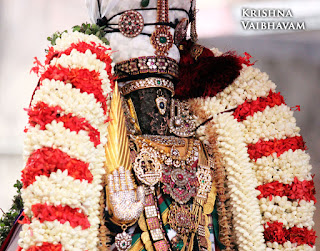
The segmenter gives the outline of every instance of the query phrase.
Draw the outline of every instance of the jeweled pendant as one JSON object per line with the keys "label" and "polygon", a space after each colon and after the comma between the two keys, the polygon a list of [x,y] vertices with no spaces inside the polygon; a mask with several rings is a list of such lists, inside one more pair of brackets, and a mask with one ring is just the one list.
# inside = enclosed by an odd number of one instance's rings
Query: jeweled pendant
{"label": "jeweled pendant", "polygon": [[172,36],[168,27],[157,27],[155,31],[152,34],[150,38],[152,44],[156,51],[155,53],[156,55],[165,56],[167,55],[173,44],[173,36]]}
{"label": "jeweled pendant", "polygon": [[152,148],[148,147],[142,147],[139,154],[137,156],[133,165],[133,168],[136,176],[142,183],[152,187],[156,185],[160,180],[162,175],[162,165],[158,159],[158,156],[156,150]]}
{"label": "jeweled pendant", "polygon": [[123,232],[116,235],[115,240],[115,245],[117,249],[117,250],[122,251],[126,251],[131,247],[132,237],[124,231]]}
{"label": "jeweled pendant", "polygon": [[185,235],[195,231],[196,227],[195,222],[195,218],[193,214],[191,212],[189,206],[185,205],[181,205],[173,204],[169,212],[168,219],[168,220],[170,227],[180,234]]}
{"label": "jeweled pendant", "polygon": [[157,97],[155,101],[158,109],[161,115],[164,115],[166,111],[167,107],[167,99],[164,97]]}

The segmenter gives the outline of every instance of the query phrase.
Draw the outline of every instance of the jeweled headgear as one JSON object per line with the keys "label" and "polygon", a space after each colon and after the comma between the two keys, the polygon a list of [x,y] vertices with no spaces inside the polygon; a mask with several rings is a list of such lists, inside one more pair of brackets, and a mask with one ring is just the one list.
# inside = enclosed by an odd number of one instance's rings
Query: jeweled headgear
{"label": "jeweled headgear", "polygon": [[90,15],[92,21],[102,25],[106,26],[107,37],[114,52],[113,56],[113,60],[116,64],[115,69],[119,82],[129,81],[149,77],[163,77],[174,81],[178,76],[178,63],[180,59],[178,44],[185,38],[189,22],[195,21],[195,0],[183,0],[86,0]]}

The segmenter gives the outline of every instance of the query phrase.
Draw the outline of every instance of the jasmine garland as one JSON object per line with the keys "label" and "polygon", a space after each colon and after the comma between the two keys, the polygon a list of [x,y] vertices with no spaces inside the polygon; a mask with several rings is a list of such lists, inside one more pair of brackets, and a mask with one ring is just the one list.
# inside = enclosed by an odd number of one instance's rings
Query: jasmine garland
{"label": "jasmine garland", "polygon": [[64,34],[56,40],[56,45],[48,50],[45,65],[36,60],[35,72],[41,73],[39,85],[35,92],[30,106],[28,110],[29,124],[25,131],[24,157],[26,164],[23,174],[24,187],[21,194],[25,204],[24,208],[26,216],[19,242],[19,251],[32,250],[37,247],[43,250],[98,250],[100,215],[100,198],[102,187],[102,179],[105,172],[104,168],[105,154],[104,146],[106,142],[110,97],[112,90],[112,79],[111,48],[105,45],[95,36],[74,32]]}
{"label": "jasmine garland", "polygon": [[[314,186],[311,173],[310,157],[306,152],[304,143],[292,112],[281,95],[275,92],[276,85],[268,79],[268,75],[251,66],[244,66],[238,78],[229,86],[214,97],[189,100],[192,109],[196,115],[200,124],[211,116],[212,122],[199,127],[196,134],[206,145],[217,144],[221,158],[228,178],[227,183],[232,203],[230,210],[233,216],[233,230],[236,237],[238,250],[258,250],[262,249],[267,251],[278,250],[315,250],[315,233],[313,229],[314,223],[312,218],[315,208]],[[249,192],[251,185],[256,186],[259,196]],[[253,224],[253,217],[259,218],[259,213],[261,218],[257,228]],[[217,135],[214,141],[209,127],[214,127]],[[214,53],[219,56],[220,52],[215,49]],[[246,205],[250,202],[252,206],[248,209]],[[238,155],[245,150],[246,154]],[[259,203],[260,210],[256,208]],[[241,188],[235,189],[240,184]],[[250,153],[249,158],[245,155]],[[264,231],[260,230],[263,225]]]}

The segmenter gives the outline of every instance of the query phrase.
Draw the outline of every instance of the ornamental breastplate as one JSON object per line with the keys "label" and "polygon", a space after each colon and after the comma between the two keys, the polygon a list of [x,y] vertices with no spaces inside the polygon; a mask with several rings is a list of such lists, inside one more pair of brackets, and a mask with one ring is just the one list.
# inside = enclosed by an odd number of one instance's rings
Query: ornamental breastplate
{"label": "ornamental breastplate", "polygon": [[185,204],[197,195],[199,184],[199,182],[196,174],[199,160],[200,144],[199,140],[189,139],[185,139],[173,137],[153,136],[148,136],[136,137],[135,143],[137,146],[138,151],[134,150],[134,154],[136,155],[133,166],[136,177],[144,184],[152,187],[160,182],[163,193],[168,194],[175,201],[180,204]]}
{"label": "ornamental breastplate", "polygon": [[[194,238],[197,238],[198,247],[206,251],[211,245],[208,240],[207,232],[208,226],[208,219],[203,210],[205,204],[212,187],[212,173],[203,149],[199,140],[173,137],[174,136],[165,136],[146,135],[142,136],[132,136],[131,144],[131,152],[134,172],[136,177],[146,187],[146,204],[144,209],[144,213],[140,218],[139,225],[143,233],[143,238],[145,246],[152,245],[156,251],[179,250],[184,246],[192,251]],[[165,225],[176,232],[176,236],[170,240],[166,235]],[[166,201],[166,209],[168,213],[164,213],[162,201]]]}

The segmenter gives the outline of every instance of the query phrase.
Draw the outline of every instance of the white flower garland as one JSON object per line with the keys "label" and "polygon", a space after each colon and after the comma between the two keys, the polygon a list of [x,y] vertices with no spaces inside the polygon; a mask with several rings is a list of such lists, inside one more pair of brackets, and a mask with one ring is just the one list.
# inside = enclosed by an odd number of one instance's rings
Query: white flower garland
{"label": "white flower garland", "polygon": [[227,183],[230,193],[233,217],[233,225],[237,243],[239,250],[265,250],[266,247],[264,243],[263,232],[263,228],[261,224],[261,217],[257,195],[260,193],[255,189],[257,185],[256,179],[249,160],[245,143],[243,141],[243,134],[241,130],[243,126],[234,119],[232,115],[226,113],[216,116],[214,120],[217,134],[218,132],[217,143],[219,147],[219,151],[222,155],[225,163],[227,177],[228,179]]}
{"label": "white flower garland", "polygon": [[22,192],[22,196],[24,203],[24,211],[27,215],[31,215],[31,208],[33,204],[37,204],[39,203],[43,204],[47,203],[56,206],[60,205],[64,206],[67,205],[73,208],[80,208],[84,213],[88,214],[92,201],[96,200],[97,193],[100,193],[102,187],[97,184],[98,179],[95,179],[91,184],[84,180],[83,181],[77,180],[70,176],[68,176],[68,171],[66,170],[62,172],[61,170],[57,170],[57,172],[53,173],[48,177],[44,176],[37,176],[35,182],[27,187]]}
{"label": "white flower garland", "polygon": [[299,134],[300,128],[296,126],[296,120],[293,116],[293,113],[287,105],[283,104],[279,106],[275,106],[271,108],[268,106],[265,110],[261,112],[256,112],[253,116],[249,116],[242,122],[245,126],[245,139],[247,144],[253,143],[257,143],[259,139],[265,140],[265,141],[269,140],[278,139],[284,139],[287,137],[301,136]]}
{"label": "white flower garland", "polygon": [[94,143],[90,141],[86,131],[79,131],[79,133],[70,130],[65,128],[63,122],[59,122],[53,121],[52,123],[46,125],[46,130],[41,130],[36,127],[29,128],[28,132],[27,132],[24,144],[24,156],[26,161],[32,152],[43,147],[51,147],[59,149],[64,152],[68,154],[70,157],[78,159],[87,163],[91,163],[95,168],[101,168],[105,160],[104,146],[100,144],[96,147],[94,147]]}
{"label": "white flower garland", "polygon": [[[102,143],[105,143],[106,138],[107,124],[105,123],[106,117],[103,110],[101,103],[95,99],[93,94],[81,93],[79,89],[72,88],[71,84],[66,84],[60,81],[44,79],[46,80],[43,80],[39,90],[36,91],[31,104],[33,106],[42,101],[51,106],[60,106],[64,111],[64,113],[71,113],[82,118],[84,118],[96,129],[100,132],[100,139]],[[107,105],[110,105],[110,97],[108,99]]]}
{"label": "white flower garland", "polygon": [[[295,177],[301,181],[313,179],[310,173],[311,167],[309,163],[310,157],[304,150],[297,150],[293,151],[290,149],[279,156],[275,153],[266,157],[259,158],[255,161],[247,159],[238,164],[242,156],[248,156],[246,144],[257,143],[259,139],[265,140],[282,139],[289,137],[299,136],[300,128],[296,126],[296,121],[290,108],[283,104],[271,108],[267,106],[264,111],[255,113],[238,124],[231,114],[222,114],[227,110],[236,108],[246,101],[253,101],[260,97],[267,97],[270,91],[275,92],[276,85],[268,79],[268,75],[253,67],[243,65],[240,75],[233,83],[215,96],[210,98],[199,98],[188,100],[199,124],[213,115],[213,120],[217,128],[218,142],[222,155],[225,160],[225,166],[228,178],[228,187],[230,191],[232,211],[235,221],[234,230],[239,250],[259,250],[246,244],[244,236],[260,236],[263,231],[262,226],[265,222],[280,221],[288,227],[306,227],[311,228],[314,224],[312,217],[315,209],[313,201],[290,202],[283,196],[278,206],[278,195],[270,201],[266,198],[262,198],[259,202],[260,206],[259,215],[264,217],[262,221],[257,220],[259,227],[250,229],[250,223],[247,223],[248,218],[243,216],[247,209],[247,199],[242,187],[243,179],[238,180],[246,174],[246,169],[238,167],[242,165],[250,167],[255,175],[244,178],[253,186],[247,188],[249,193],[250,188],[254,191],[257,186],[276,181],[286,184],[293,182]],[[266,250],[316,250],[308,245],[298,246],[288,241],[282,245],[268,242]],[[207,124],[198,128],[197,135],[206,145],[211,144],[210,137],[207,133]],[[256,195],[253,191],[249,198],[256,201]],[[213,52],[218,56],[222,54],[215,48]],[[258,237],[256,245],[261,246],[261,241]],[[240,147],[244,147],[241,153]],[[242,134],[238,132],[242,129]]]}
{"label": "white flower garland", "polygon": [[[201,98],[197,98],[189,100],[190,105],[199,107],[200,111],[205,113],[207,118],[230,109],[233,109],[242,104],[247,100],[255,100],[259,97],[267,97],[270,91],[275,91],[276,85],[271,81],[269,79],[267,74],[254,67],[250,66],[243,65],[243,69],[242,69],[238,78],[229,86],[224,89],[224,90],[213,97]],[[202,121],[200,117],[197,123],[201,124]]]}
{"label": "white flower garland", "polygon": [[225,108],[226,109],[232,109],[242,104],[247,100],[255,100],[259,97],[266,97],[269,93],[270,90],[275,91],[276,86],[269,78],[267,74],[262,72],[258,69],[251,66],[247,66],[243,65],[243,69],[241,71],[239,76],[232,84],[216,95],[216,97]]}
{"label": "white flower garland", "polygon": [[54,50],[57,51],[64,51],[68,49],[73,44],[79,43],[80,42],[84,42],[90,44],[93,42],[94,43],[98,46],[100,46],[109,48],[111,47],[107,47],[97,36],[93,35],[87,35],[83,33],[76,31],[75,32],[69,33],[63,33],[61,36],[61,38],[57,38],[56,41],[56,45],[53,46]]}
{"label": "white flower garland", "polygon": [[[46,126],[45,130],[40,130],[40,126],[29,127],[25,141],[24,157],[26,161],[35,150],[47,147],[58,149],[67,154],[71,157],[89,164],[89,169],[93,177],[92,184],[85,180],[80,181],[69,176],[67,170],[63,171],[59,170],[50,174],[50,176],[37,176],[35,182],[23,189],[22,194],[25,205],[25,212],[31,219],[31,223],[24,225],[20,236],[19,245],[25,251],[32,246],[39,246],[43,243],[62,244],[62,249],[71,251],[86,250],[97,250],[100,218],[99,220],[101,187],[102,176],[105,172],[104,167],[105,157],[104,146],[107,134],[107,116],[102,108],[101,103],[96,100],[93,94],[81,93],[79,89],[73,88],[71,84],[54,80],[44,79],[41,86],[35,93],[31,106],[35,106],[39,102],[43,102],[50,106],[60,106],[63,110],[61,115],[70,113],[81,118],[85,118],[90,124],[100,132],[101,143],[95,147],[86,130],[81,130],[77,132],[65,128],[63,122],[58,123],[54,120]],[[82,68],[98,72],[102,81],[102,89],[108,105],[110,104],[111,87],[109,78],[105,70],[106,64],[97,59],[96,55],[89,50],[84,53],[73,50],[69,56],[63,55],[50,61],[52,66],[58,64],[70,69]],[[33,214],[31,210],[31,206],[39,203],[54,206],[68,206],[72,208],[78,208],[79,212],[85,214],[90,224],[90,228],[84,229],[80,226],[73,228],[68,221],[63,224],[57,220],[40,222],[37,218],[32,218]],[[70,34],[64,33],[53,49],[59,51],[65,50],[74,43],[82,41],[89,43],[94,41],[97,46],[106,46],[96,37],[75,32]],[[111,52],[110,47],[107,47],[107,53]]]}
{"label": "white flower garland", "polygon": [[310,155],[303,150],[299,149],[295,151],[290,150],[277,157],[275,153],[274,155],[260,158],[255,162],[254,168],[258,182],[258,186],[269,182],[278,181],[285,184],[289,184],[294,181],[294,177],[296,177],[300,180],[311,180],[312,178],[310,172],[312,167],[309,163],[310,159]]}
{"label": "white flower garland", "polygon": [[296,244],[292,244],[292,243],[288,241],[282,245],[278,244],[277,242],[271,243],[272,242],[267,242],[267,246],[266,251],[302,251],[315,251],[316,249],[316,247],[311,247],[308,245],[303,245],[297,246]]}
{"label": "white flower garland", "polygon": [[19,243],[23,250],[27,250],[30,246],[34,246],[44,242],[56,243],[62,243],[64,250],[76,251],[83,250],[99,250],[96,248],[96,244],[98,241],[98,234],[96,230],[97,226],[93,228],[92,226],[88,229],[82,230],[81,227],[72,228],[68,222],[62,224],[57,220],[50,222],[47,221],[43,223],[37,220],[33,220],[31,224],[23,226],[23,230],[21,231],[20,236],[23,240],[23,243]]}
{"label": "white flower garland", "polygon": [[75,49],[73,49],[70,54],[70,55],[63,54],[58,58],[53,58],[50,63],[50,65],[57,66],[57,65],[61,65],[62,67],[74,69],[87,69],[90,71],[95,71],[99,73],[99,79],[100,79],[102,83],[101,87],[103,91],[103,95],[106,96],[111,93],[111,89],[110,80],[108,76],[106,69],[105,71],[106,65],[107,64],[103,62],[98,59],[97,60],[97,55],[92,53],[89,49],[84,53],[80,52]]}
{"label": "white flower garland", "polygon": [[313,214],[315,210],[314,201],[307,202],[303,200],[299,202],[294,201],[294,202],[290,201],[286,196],[282,197],[278,196],[273,196],[271,202],[268,197],[260,199],[261,210],[264,212],[263,219],[262,223],[264,224],[268,222],[273,222],[277,221],[283,223],[284,227],[289,228],[296,226],[300,228],[306,227],[310,228],[314,226],[314,222],[312,219]]}

